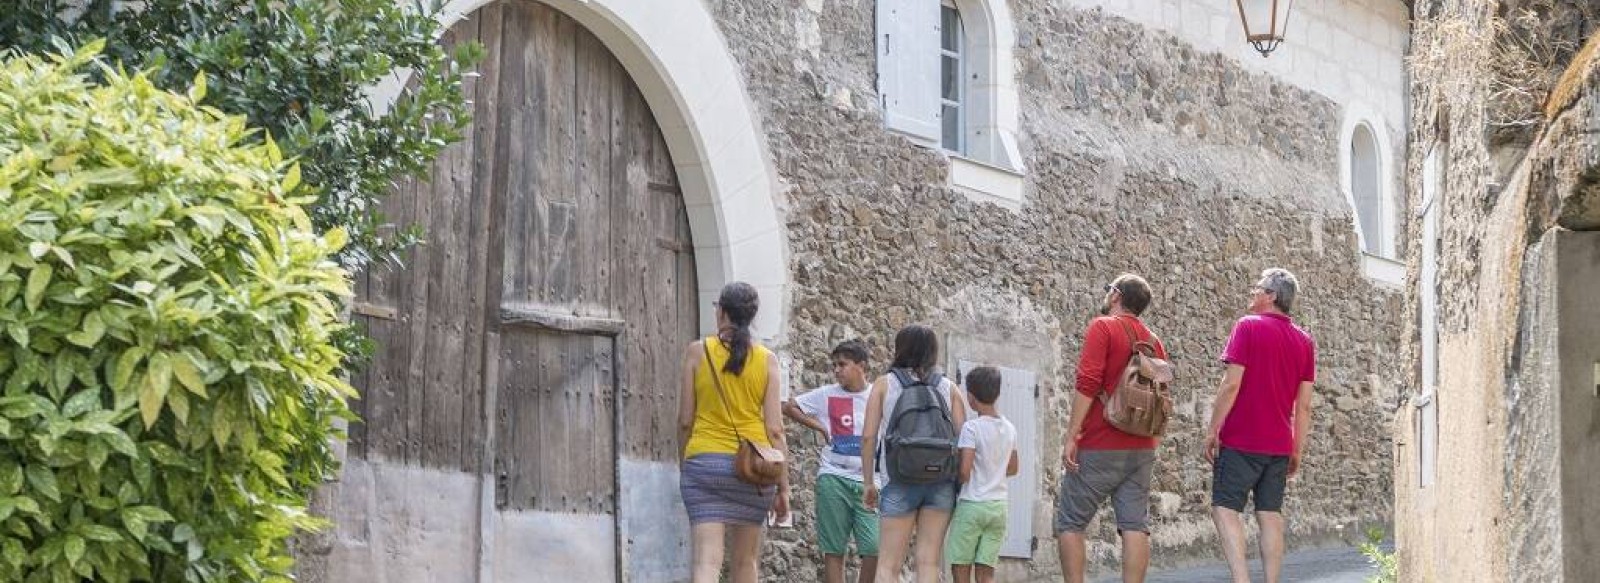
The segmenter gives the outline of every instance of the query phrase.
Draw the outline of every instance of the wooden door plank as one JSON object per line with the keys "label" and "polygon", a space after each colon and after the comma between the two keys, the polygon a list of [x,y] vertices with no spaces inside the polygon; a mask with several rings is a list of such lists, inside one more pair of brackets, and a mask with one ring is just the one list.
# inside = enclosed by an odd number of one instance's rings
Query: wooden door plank
{"label": "wooden door plank", "polygon": [[[408,272],[414,262],[414,249],[401,254],[402,266],[378,265],[371,269],[370,302],[396,307],[396,319],[368,319],[376,349],[369,365],[369,387],[365,395],[365,432],[367,440],[364,450],[370,459],[403,460],[404,429],[403,414],[406,395],[405,373],[410,352],[409,313],[406,309]],[[416,181],[408,178],[400,181],[381,206],[395,228],[403,228],[412,224],[413,209],[416,203]]]}
{"label": "wooden door plank", "polygon": [[478,40],[484,47],[484,55],[474,85],[473,123],[469,139],[474,141],[471,178],[472,200],[470,213],[467,294],[465,310],[465,331],[464,367],[461,383],[464,393],[460,421],[463,457],[460,469],[470,472],[479,471],[489,423],[483,408],[487,392],[484,370],[497,356],[486,351],[489,317],[488,285],[491,241],[493,237],[491,223],[495,221],[494,203],[496,196],[493,180],[498,153],[497,134],[501,62],[502,2],[481,7],[472,18],[478,24]]}
{"label": "wooden door plank", "polygon": [[581,27],[576,33],[575,76],[576,80],[575,119],[576,135],[574,151],[576,202],[578,210],[572,268],[574,300],[580,313],[597,316],[611,316],[611,290],[608,284],[611,271],[611,225],[608,205],[610,184],[612,95],[616,89],[618,64],[598,38]]}
{"label": "wooden door plank", "polygon": [[496,158],[497,193],[504,197],[503,235],[499,241],[502,260],[493,265],[501,270],[500,297],[514,300],[528,295],[527,270],[506,262],[519,262],[523,257],[536,258],[531,251],[532,239],[543,226],[536,227],[537,206],[532,189],[534,180],[530,160],[542,146],[536,140],[541,137],[544,101],[535,90],[534,83],[540,63],[534,46],[534,32],[530,24],[540,8],[531,2],[509,2],[504,4],[504,17],[500,94],[506,97],[499,111],[498,135],[507,137],[497,141]]}
{"label": "wooden door plank", "polygon": [[[403,334],[409,338],[405,372],[401,379],[400,398],[398,402],[401,431],[398,458],[408,464],[417,465],[421,463],[421,450],[424,401],[423,392],[426,381],[429,293],[434,290],[427,284],[434,260],[432,244],[426,241],[412,249],[411,260],[404,271],[404,284],[399,301]],[[413,220],[431,234],[434,230],[434,205],[438,196],[427,180],[417,180],[414,185]]]}
{"label": "wooden door plank", "polygon": [[[631,458],[649,460],[657,459],[660,402],[652,379],[654,352],[662,350],[647,323],[650,301],[650,288],[645,284],[646,250],[648,231],[641,228],[647,219],[647,206],[643,194],[648,190],[648,171],[639,154],[648,149],[645,103],[637,88],[630,83],[620,89],[614,102],[611,197],[612,223],[620,227],[613,234],[613,298],[627,325],[626,342],[622,349],[626,368],[622,376],[628,380],[623,392],[625,426],[629,432],[624,449]],[[670,415],[675,418],[675,408]]]}
{"label": "wooden door plank", "polygon": [[[425,252],[429,258],[426,339],[424,379],[420,389],[422,422],[416,440],[421,443],[420,463],[426,467],[449,468],[459,467],[463,461],[461,423],[466,344],[467,296],[468,263],[472,194],[470,174],[473,145],[472,140],[464,140],[446,148],[434,162],[427,187],[433,196],[432,217],[428,237],[430,243]],[[447,48],[476,40],[477,20],[467,20],[445,33],[439,42]],[[474,82],[463,85],[464,98],[473,99]]]}

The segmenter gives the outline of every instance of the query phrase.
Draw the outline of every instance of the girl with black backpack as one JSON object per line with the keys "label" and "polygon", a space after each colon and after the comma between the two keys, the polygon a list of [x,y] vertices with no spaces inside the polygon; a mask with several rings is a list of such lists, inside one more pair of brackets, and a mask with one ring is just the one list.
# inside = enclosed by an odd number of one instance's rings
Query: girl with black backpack
{"label": "girl with black backpack", "polygon": [[[966,418],[965,399],[959,387],[936,370],[939,350],[936,333],[927,326],[913,324],[901,329],[895,337],[895,355],[890,372],[875,381],[867,408],[863,436],[863,504],[880,513],[880,542],[876,581],[898,581],[911,539],[916,538],[915,570],[917,583],[936,583],[942,578],[944,538],[957,497],[957,448],[958,432]],[[872,477],[880,462],[888,479],[881,492],[873,483]]]}

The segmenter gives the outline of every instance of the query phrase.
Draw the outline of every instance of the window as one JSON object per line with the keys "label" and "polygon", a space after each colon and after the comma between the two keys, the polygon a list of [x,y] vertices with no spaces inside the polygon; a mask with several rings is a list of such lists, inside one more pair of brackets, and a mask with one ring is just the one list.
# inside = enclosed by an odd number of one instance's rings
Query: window
{"label": "window", "polygon": [[966,92],[963,62],[964,41],[960,13],[952,3],[946,2],[941,5],[941,58],[940,92],[941,96],[941,144],[944,150],[965,154],[965,129],[963,117],[963,98]]}
{"label": "window", "polygon": [[1397,257],[1395,241],[1398,233],[1397,200],[1394,175],[1389,163],[1391,150],[1388,145],[1388,130],[1374,110],[1358,103],[1347,104],[1341,126],[1339,151],[1340,185],[1354,216],[1354,230],[1357,236],[1359,257],[1367,279],[1384,287],[1397,290],[1406,284],[1406,267]]}
{"label": "window", "polygon": [[1376,140],[1369,126],[1364,123],[1356,126],[1350,145],[1349,181],[1357,217],[1362,249],[1365,253],[1386,257],[1393,257],[1393,245],[1387,239],[1388,228],[1383,192],[1381,164]]}
{"label": "window", "polygon": [[1428,487],[1434,483],[1437,461],[1438,427],[1438,384],[1439,366],[1438,333],[1438,220],[1443,172],[1440,160],[1440,145],[1431,148],[1424,160],[1422,171],[1422,214],[1421,254],[1417,284],[1418,288],[1421,356],[1421,392],[1414,405],[1418,408],[1416,437],[1419,465],[1419,487]]}
{"label": "window", "polygon": [[886,127],[924,146],[948,153],[951,185],[978,201],[993,202],[1012,208],[1020,207],[1023,183],[1020,153],[1016,146],[1018,102],[1013,54],[1016,41],[1006,0],[876,0],[878,87]]}

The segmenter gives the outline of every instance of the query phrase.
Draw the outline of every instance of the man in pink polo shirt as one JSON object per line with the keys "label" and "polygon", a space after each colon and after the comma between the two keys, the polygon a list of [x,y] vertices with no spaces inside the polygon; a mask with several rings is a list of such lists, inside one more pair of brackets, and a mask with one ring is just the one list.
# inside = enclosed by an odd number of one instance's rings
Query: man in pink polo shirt
{"label": "man in pink polo shirt", "polygon": [[1249,583],[1242,514],[1247,498],[1252,498],[1260,530],[1260,551],[1267,582],[1278,583],[1284,550],[1282,507],[1288,477],[1298,470],[1311,424],[1311,401],[1315,371],[1315,346],[1311,336],[1289,318],[1297,290],[1296,277],[1285,269],[1266,269],[1258,282],[1251,287],[1249,314],[1238,321],[1220,358],[1228,365],[1215,403],[1204,455],[1213,466],[1213,517],[1234,582]]}

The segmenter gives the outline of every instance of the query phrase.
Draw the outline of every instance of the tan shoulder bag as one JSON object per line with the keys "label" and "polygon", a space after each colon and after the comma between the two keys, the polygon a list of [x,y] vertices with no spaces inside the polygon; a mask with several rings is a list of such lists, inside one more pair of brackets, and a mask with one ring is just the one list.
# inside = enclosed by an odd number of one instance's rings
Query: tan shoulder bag
{"label": "tan shoulder bag", "polygon": [[726,413],[734,429],[739,445],[734,458],[734,468],[736,477],[741,481],[758,486],[770,486],[778,483],[786,470],[786,460],[783,452],[775,448],[761,445],[743,437],[739,432],[738,423],[734,418],[720,379],[721,373],[717,368],[710,354],[709,346],[710,338],[703,342],[708,369]]}

